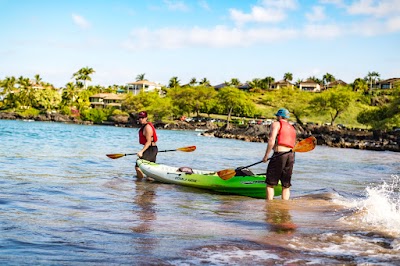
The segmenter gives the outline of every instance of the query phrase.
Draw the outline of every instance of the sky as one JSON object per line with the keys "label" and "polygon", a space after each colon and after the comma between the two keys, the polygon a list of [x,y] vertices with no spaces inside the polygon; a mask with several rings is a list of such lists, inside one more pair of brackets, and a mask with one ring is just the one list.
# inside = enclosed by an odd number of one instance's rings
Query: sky
{"label": "sky", "polygon": [[0,0],[0,79],[12,76],[33,78],[37,74],[46,82],[62,88],[72,80],[73,73],[84,67],[95,69],[91,85],[123,85],[128,82],[133,82],[139,74],[145,74],[145,79],[167,85],[171,77],[177,77],[181,84],[186,84],[193,78],[200,80],[206,77],[213,86],[235,78],[242,82],[269,76],[281,81],[285,73],[292,73],[294,82],[313,76],[321,79],[327,73],[350,84],[357,78],[363,78],[371,71],[379,72],[381,80],[400,76],[400,0],[244,0],[91,0]]}

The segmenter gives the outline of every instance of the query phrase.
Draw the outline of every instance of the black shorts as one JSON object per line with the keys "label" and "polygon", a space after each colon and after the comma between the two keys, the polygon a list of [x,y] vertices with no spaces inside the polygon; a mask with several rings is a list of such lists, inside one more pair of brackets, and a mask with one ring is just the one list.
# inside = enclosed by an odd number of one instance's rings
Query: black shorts
{"label": "black shorts", "polygon": [[283,187],[288,189],[291,185],[291,180],[293,168],[295,160],[294,152],[290,152],[275,158],[273,157],[286,152],[274,152],[273,156],[269,163],[267,168],[266,179],[265,184],[272,186],[276,186],[280,180]]}
{"label": "black shorts", "polygon": [[[158,151],[158,147],[156,146],[151,146],[143,152],[143,156],[139,159],[143,159],[152,162],[156,162],[156,158]],[[137,167],[138,167],[137,163],[136,166]]]}

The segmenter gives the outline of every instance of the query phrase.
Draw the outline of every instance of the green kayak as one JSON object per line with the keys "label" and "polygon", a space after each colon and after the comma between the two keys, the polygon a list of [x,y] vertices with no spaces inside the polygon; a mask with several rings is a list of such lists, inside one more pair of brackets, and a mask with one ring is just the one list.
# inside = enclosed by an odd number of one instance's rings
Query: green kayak
{"label": "green kayak", "polygon": [[[219,177],[216,172],[203,170],[197,170],[186,167],[174,167],[150,162],[142,159],[138,159],[137,164],[144,174],[159,182],[193,187],[210,190],[222,193],[233,194],[266,199],[266,191],[265,176],[261,175],[247,176],[234,176],[228,180],[224,180]],[[281,195],[282,191],[282,186],[275,186],[275,196]]]}

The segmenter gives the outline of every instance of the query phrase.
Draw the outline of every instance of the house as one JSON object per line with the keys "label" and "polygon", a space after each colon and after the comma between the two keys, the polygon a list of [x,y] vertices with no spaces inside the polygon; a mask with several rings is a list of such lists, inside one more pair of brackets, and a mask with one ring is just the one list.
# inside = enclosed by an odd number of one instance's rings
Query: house
{"label": "house", "polygon": [[139,81],[128,83],[127,82],[126,87],[127,93],[128,93],[132,92],[135,96],[136,95],[141,91],[146,92],[150,92],[156,90],[161,91],[162,86],[161,85],[154,82],[151,82],[147,80],[139,80]]}
{"label": "house", "polygon": [[112,107],[116,107],[120,108],[121,104],[125,97],[124,95],[111,93],[99,93],[89,97],[90,102],[90,106],[93,108],[103,108],[111,106]]}
{"label": "house", "polygon": [[240,84],[237,88],[241,90],[249,91],[251,87],[248,83],[243,83],[245,84]]}
{"label": "house", "polygon": [[320,84],[311,79],[309,79],[305,81],[299,83],[299,86],[300,90],[308,91],[313,92],[319,92],[321,91],[321,87]]}
{"label": "house", "polygon": [[389,78],[391,79],[382,80],[377,82],[376,87],[376,88],[381,89],[393,89],[395,85],[396,84],[400,85],[400,78]]}
{"label": "house", "polygon": [[289,88],[294,88],[294,84],[293,84],[286,80],[281,80],[273,83],[271,83],[270,88],[271,89]]}
{"label": "house", "polygon": [[224,83],[222,83],[214,86],[213,85],[214,89],[219,90],[220,89],[228,86],[226,82]]}
{"label": "house", "polygon": [[331,82],[325,86],[325,89],[330,89],[338,86],[340,85],[342,86],[346,86],[349,85],[345,82],[341,80],[336,80],[332,82]]}

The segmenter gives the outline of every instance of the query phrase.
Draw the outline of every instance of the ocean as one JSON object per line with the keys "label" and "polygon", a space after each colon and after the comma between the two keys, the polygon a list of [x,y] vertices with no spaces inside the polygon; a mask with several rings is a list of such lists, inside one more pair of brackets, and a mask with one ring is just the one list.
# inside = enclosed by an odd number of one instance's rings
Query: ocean
{"label": "ocean", "polygon": [[[136,153],[142,147],[138,143],[138,129],[107,126],[92,126],[45,122],[0,120],[0,265],[400,265],[400,153],[333,148],[318,145],[312,152],[296,154],[290,201],[283,201],[278,197],[272,201],[241,196],[220,194],[204,190],[142,180],[136,180],[134,167],[136,156],[127,156],[114,160],[107,157],[108,153]],[[215,171],[247,165],[261,160],[267,144],[205,137],[196,131],[158,130],[160,151],[195,145],[198,149],[189,153],[178,151],[159,153],[157,163]],[[256,173],[265,173],[266,164],[258,164],[250,169]]]}

